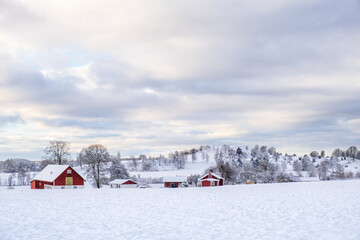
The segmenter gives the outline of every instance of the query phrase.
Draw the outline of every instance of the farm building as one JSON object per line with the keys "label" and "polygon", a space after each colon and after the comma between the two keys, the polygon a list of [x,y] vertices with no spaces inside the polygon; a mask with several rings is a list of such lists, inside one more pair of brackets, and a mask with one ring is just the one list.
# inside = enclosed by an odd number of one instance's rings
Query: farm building
{"label": "farm building", "polygon": [[176,188],[183,184],[186,184],[187,182],[187,177],[179,176],[181,177],[165,177],[163,180],[165,189],[166,188]]}
{"label": "farm building", "polygon": [[84,188],[84,178],[74,170],[71,166],[67,165],[48,165],[40,172],[39,172],[31,182],[31,189],[65,189]]}
{"label": "farm building", "polygon": [[110,188],[135,188],[137,187],[137,183],[134,181],[130,179],[116,179],[114,180],[110,182],[109,181]]}
{"label": "farm building", "polygon": [[201,187],[221,186],[222,186],[224,182],[224,178],[223,178],[216,174],[210,171],[208,171],[210,172],[199,179],[199,180],[201,183]]}

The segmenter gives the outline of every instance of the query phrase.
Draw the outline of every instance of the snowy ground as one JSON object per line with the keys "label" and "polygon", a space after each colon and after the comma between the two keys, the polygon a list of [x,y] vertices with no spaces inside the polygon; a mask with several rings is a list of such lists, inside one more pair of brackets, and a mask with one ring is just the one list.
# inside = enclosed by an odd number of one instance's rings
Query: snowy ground
{"label": "snowy ground", "polygon": [[27,187],[20,187],[10,190],[4,187],[0,187],[0,240],[15,239],[160,239],[292,239],[348,239],[360,240],[360,229],[358,225],[360,221],[360,180],[339,181],[253,185],[241,185],[212,188],[152,189],[94,189],[90,188],[74,190],[31,190]]}

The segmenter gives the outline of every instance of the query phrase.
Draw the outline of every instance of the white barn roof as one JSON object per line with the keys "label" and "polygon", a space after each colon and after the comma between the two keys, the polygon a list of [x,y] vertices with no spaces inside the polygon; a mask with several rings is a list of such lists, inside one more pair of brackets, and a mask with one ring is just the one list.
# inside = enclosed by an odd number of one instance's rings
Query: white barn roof
{"label": "white barn roof", "polygon": [[130,179],[116,179],[108,183],[111,184],[120,184],[120,185],[130,180],[131,181],[136,183],[137,184],[136,182]]}
{"label": "white barn roof", "polygon": [[63,172],[70,166],[68,165],[47,165],[44,169],[35,176],[33,180],[38,180],[43,181],[52,182]]}
{"label": "white barn roof", "polygon": [[[223,179],[225,178],[223,178],[217,174],[216,174],[212,172],[211,171],[211,176],[214,176],[216,178],[225,180]],[[200,180],[209,175],[209,173],[208,173],[203,176],[199,178]]]}
{"label": "white barn roof", "polygon": [[187,177],[185,176],[178,176],[176,177],[165,177],[163,178],[163,182],[187,182]]}
{"label": "white barn roof", "polygon": [[200,181],[206,181],[215,182],[219,182],[220,180],[213,178],[207,178],[203,179],[200,179]]}

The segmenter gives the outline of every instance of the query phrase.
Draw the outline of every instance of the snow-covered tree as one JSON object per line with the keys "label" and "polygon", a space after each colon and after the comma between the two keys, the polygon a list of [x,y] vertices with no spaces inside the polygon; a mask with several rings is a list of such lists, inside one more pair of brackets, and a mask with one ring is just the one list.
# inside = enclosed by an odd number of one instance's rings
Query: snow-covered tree
{"label": "snow-covered tree", "polygon": [[327,173],[329,170],[329,166],[330,164],[328,160],[325,160],[321,162],[318,169],[319,171],[319,179],[322,180],[327,180],[328,176],[327,178]]}
{"label": "snow-covered tree", "polygon": [[236,155],[235,158],[237,159],[235,159],[237,163],[239,168],[241,169],[243,164],[242,158],[243,160],[243,155],[242,155],[243,153],[240,147],[238,147],[236,151]]}
{"label": "snow-covered tree", "polygon": [[309,157],[308,155],[304,155],[304,156],[301,160],[302,170],[304,171],[308,171],[309,166],[313,165],[313,163]]}
{"label": "snow-covered tree", "polygon": [[314,158],[315,158],[319,157],[319,153],[316,151],[312,151],[310,154],[311,157]]}
{"label": "snow-covered tree", "polygon": [[152,166],[151,162],[146,159],[143,159],[141,162],[141,170],[144,171],[150,171]]}
{"label": "snow-covered tree", "polygon": [[276,148],[272,147],[271,146],[268,150],[269,154],[274,156],[276,153]]}
{"label": "snow-covered tree", "polygon": [[293,167],[294,172],[295,170],[300,176],[300,172],[302,171],[302,166],[298,160],[296,160],[295,162],[294,160]]}
{"label": "snow-covered tree", "polygon": [[107,164],[110,160],[110,156],[107,150],[104,146],[99,144],[94,144],[96,145],[92,145],[85,149],[84,154],[84,163],[88,166],[84,169],[86,170],[86,174],[92,185],[97,188],[101,188],[102,184],[107,183],[108,179],[107,180],[106,174],[108,171]]}
{"label": "snow-covered tree", "polygon": [[197,186],[198,180],[200,177],[200,175],[198,174],[193,174],[195,175],[191,175],[187,178],[187,182],[191,185]]}
{"label": "snow-covered tree", "polygon": [[125,179],[129,178],[129,174],[125,166],[125,165],[122,164],[119,158],[114,158],[113,160],[112,158],[112,163],[110,167],[109,166],[110,180],[111,181],[115,179]]}
{"label": "snow-covered tree", "polygon": [[352,160],[355,160],[355,155],[356,157],[357,150],[356,146],[352,146],[347,150],[346,151],[346,157],[350,157],[354,159]]}
{"label": "snow-covered tree", "polygon": [[342,151],[338,148],[334,150],[332,154],[332,157],[339,158],[337,157],[341,157],[342,153]]}
{"label": "snow-covered tree", "polygon": [[268,183],[275,182],[276,180],[277,173],[278,169],[276,165],[270,162],[268,158],[264,158],[259,162],[259,166],[257,169],[257,174],[258,180],[264,183]]}
{"label": "snow-covered tree", "polygon": [[258,157],[258,156],[260,153],[260,149],[258,145],[255,145],[253,149],[251,149],[251,156],[254,158]]}
{"label": "snow-covered tree", "polygon": [[316,175],[316,168],[314,164],[312,163],[308,165],[307,168],[308,176],[311,177],[315,177]]}
{"label": "snow-covered tree", "polygon": [[360,151],[357,151],[355,155],[355,158],[359,160],[360,160]]}
{"label": "snow-covered tree", "polygon": [[320,154],[320,155],[323,159],[325,156],[325,151],[323,149]]}

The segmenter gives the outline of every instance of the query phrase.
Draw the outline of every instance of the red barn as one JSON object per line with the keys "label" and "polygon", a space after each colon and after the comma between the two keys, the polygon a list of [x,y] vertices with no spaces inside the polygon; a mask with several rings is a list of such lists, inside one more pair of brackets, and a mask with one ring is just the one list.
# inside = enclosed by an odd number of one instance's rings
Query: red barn
{"label": "red barn", "polygon": [[84,178],[74,170],[71,166],[67,165],[48,165],[40,172],[39,172],[31,182],[31,189],[53,189],[57,188],[61,189],[74,188],[84,188]]}
{"label": "red barn", "polygon": [[199,179],[199,180],[201,183],[201,187],[221,186],[223,186],[224,180],[225,179],[216,174],[209,171],[210,172]]}
{"label": "red barn", "polygon": [[164,183],[164,187],[167,188],[177,188],[182,184],[186,184],[187,182],[187,177],[166,177],[163,179]]}
{"label": "red barn", "polygon": [[110,188],[137,188],[137,183],[134,181],[130,179],[116,179],[114,180],[110,182],[109,181]]}

